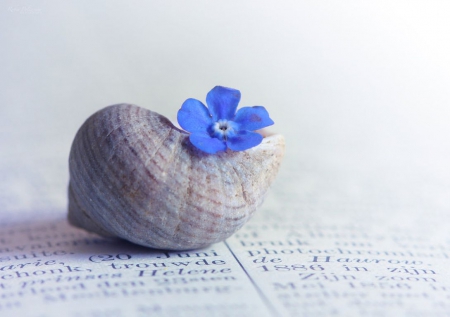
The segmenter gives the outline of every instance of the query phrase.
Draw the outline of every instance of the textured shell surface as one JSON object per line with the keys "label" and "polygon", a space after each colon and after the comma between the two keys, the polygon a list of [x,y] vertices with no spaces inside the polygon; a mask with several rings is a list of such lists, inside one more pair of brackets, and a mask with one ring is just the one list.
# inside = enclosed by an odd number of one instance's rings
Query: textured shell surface
{"label": "textured shell surface", "polygon": [[277,173],[284,153],[284,138],[280,135],[266,136],[260,145],[243,152],[228,151],[213,155],[198,150],[190,143],[188,134],[174,126],[167,118],[149,110],[128,104],[120,104],[107,107],[95,113],[85,121],[77,133],[72,145],[69,160],[70,181],[69,186],[69,222],[78,227],[105,236],[122,238],[137,244],[157,249],[184,250],[202,247],[225,239],[241,228],[261,204],[270,185]]}

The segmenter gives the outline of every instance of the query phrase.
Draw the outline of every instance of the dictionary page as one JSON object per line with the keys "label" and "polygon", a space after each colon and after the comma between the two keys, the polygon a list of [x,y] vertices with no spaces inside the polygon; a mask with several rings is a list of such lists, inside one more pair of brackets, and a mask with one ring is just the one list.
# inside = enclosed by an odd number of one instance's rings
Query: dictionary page
{"label": "dictionary page", "polygon": [[[0,316],[36,317],[253,316],[264,317],[365,316],[450,316],[450,124],[450,76],[447,4],[432,1],[425,6],[408,2],[347,3],[286,1],[284,5],[236,1],[216,2],[201,1],[197,8],[187,1],[147,2],[130,0],[124,5],[107,1],[65,3],[54,1],[15,2],[0,4],[0,251]],[[239,106],[264,105],[276,124],[269,129],[286,137],[286,153],[277,176],[263,204],[245,226],[228,239],[201,249],[177,252],[145,248],[119,239],[105,238],[71,226],[67,220],[70,145],[78,129],[91,114],[108,105],[129,102],[159,113],[174,121],[182,102],[191,97],[205,102],[206,93],[217,84],[239,89],[243,95]]]}

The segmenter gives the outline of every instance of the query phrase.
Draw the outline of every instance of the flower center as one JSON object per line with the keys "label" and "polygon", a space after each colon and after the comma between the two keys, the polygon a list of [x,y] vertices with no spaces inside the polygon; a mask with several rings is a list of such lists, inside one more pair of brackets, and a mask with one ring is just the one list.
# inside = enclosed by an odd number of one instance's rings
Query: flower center
{"label": "flower center", "polygon": [[224,133],[229,127],[227,123],[220,123],[219,125],[219,129],[223,131]]}
{"label": "flower center", "polygon": [[227,140],[228,136],[234,132],[233,122],[222,119],[214,123],[212,127],[212,133],[214,137],[221,139],[225,141]]}

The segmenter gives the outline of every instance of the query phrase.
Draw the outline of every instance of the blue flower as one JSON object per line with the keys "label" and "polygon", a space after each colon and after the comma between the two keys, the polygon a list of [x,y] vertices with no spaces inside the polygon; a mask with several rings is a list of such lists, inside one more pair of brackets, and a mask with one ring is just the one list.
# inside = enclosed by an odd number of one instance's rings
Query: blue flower
{"label": "blue flower", "polygon": [[230,88],[220,86],[216,86],[207,94],[206,101],[208,108],[199,100],[190,98],[183,103],[181,108],[178,112],[177,118],[179,123],[182,128],[191,133],[189,138],[192,144],[203,151],[212,154],[222,151],[226,151],[227,147],[234,151],[242,151],[258,145],[262,142],[263,136],[260,134],[252,131],[258,130],[271,125],[274,123],[270,118],[268,113],[263,106],[243,107],[236,112],[237,107],[241,97],[240,91]]}

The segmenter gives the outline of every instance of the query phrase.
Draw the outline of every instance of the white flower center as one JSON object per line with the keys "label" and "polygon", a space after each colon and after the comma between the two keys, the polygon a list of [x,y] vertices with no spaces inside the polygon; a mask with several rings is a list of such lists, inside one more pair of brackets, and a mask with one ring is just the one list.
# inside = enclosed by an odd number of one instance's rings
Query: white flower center
{"label": "white flower center", "polygon": [[213,128],[213,132],[215,136],[224,140],[226,140],[229,134],[235,133],[234,132],[234,128],[232,123],[233,122],[222,119],[214,123]]}

